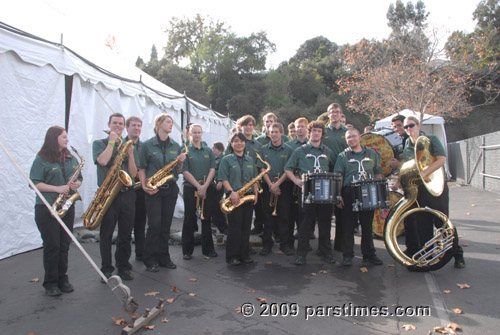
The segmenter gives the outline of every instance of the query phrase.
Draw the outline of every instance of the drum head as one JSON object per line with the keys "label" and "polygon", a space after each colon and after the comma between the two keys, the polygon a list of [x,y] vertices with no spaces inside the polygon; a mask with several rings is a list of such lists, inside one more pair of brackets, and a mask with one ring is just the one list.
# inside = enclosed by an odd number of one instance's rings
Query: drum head
{"label": "drum head", "polygon": [[394,152],[392,147],[388,140],[384,136],[372,133],[366,133],[361,136],[361,145],[368,147],[374,150],[380,154],[381,165],[384,176],[389,176],[392,172],[392,167],[390,166],[390,162],[391,158],[394,158]]}
{"label": "drum head", "polygon": [[[389,213],[390,209],[376,209],[374,215],[372,227],[374,235],[378,237],[383,238],[384,234],[385,221]],[[404,196],[399,193],[394,191],[390,191],[388,196],[390,203],[389,207],[392,208],[396,203],[398,201]],[[398,226],[397,236],[400,236],[404,231],[404,225],[402,224]]]}

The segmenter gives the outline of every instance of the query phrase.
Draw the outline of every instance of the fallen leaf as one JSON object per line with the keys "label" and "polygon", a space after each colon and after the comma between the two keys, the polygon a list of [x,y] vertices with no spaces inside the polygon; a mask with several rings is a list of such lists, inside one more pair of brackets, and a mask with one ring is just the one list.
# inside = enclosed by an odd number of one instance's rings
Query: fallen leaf
{"label": "fallen leaf", "polygon": [[471,204],[471,207],[477,207],[479,205],[475,204]]}
{"label": "fallen leaf", "polygon": [[173,286],[171,290],[174,292],[177,292],[178,290],[176,286]]}
{"label": "fallen leaf", "polygon": [[194,282],[198,281],[197,280],[196,278],[190,278],[189,281]]}
{"label": "fallen leaf", "polygon": [[454,308],[453,311],[454,313],[459,314],[463,314],[463,311],[462,310],[458,308]]}
{"label": "fallen leaf", "polygon": [[452,292],[449,290],[443,290],[442,293],[446,294],[450,294]]}
{"label": "fallen leaf", "polygon": [[410,324],[406,324],[404,325],[400,328],[405,329],[405,331],[411,330],[415,330],[417,328],[414,325]]}
{"label": "fallen leaf", "polygon": [[260,301],[262,303],[267,303],[267,299],[263,298],[256,298],[256,300]]}
{"label": "fallen leaf", "polygon": [[313,273],[315,272],[311,273],[312,276],[316,276],[317,274],[318,273]]}
{"label": "fallen leaf", "polygon": [[155,325],[149,325],[144,327],[147,329],[152,330],[155,328]]}
{"label": "fallen leaf", "polygon": [[437,332],[442,333],[444,330],[445,332],[445,327],[441,326],[438,326],[433,328],[433,332]]}
{"label": "fallen leaf", "polygon": [[462,242],[462,246],[467,247],[469,246],[469,243],[467,242],[463,243]]}
{"label": "fallen leaf", "polygon": [[112,317],[112,319],[115,325],[120,326],[126,326],[127,324],[127,323],[123,317],[118,318],[118,319],[114,317]]}
{"label": "fallen leaf", "polygon": [[272,263],[273,262],[270,261],[266,262],[266,264],[271,265]]}
{"label": "fallen leaf", "polygon": [[387,267],[395,267],[395,264],[388,264]]}
{"label": "fallen leaf", "polygon": [[143,294],[146,296],[156,296],[161,292],[150,292],[148,293]]}
{"label": "fallen leaf", "polygon": [[466,289],[471,288],[471,286],[465,283],[466,284],[457,284],[459,283],[455,284],[460,288],[462,289]]}
{"label": "fallen leaf", "polygon": [[29,335],[35,335],[35,333],[34,332],[30,332],[30,333],[27,334]]}
{"label": "fallen leaf", "polygon": [[463,213],[466,215],[470,215],[472,213],[468,212]]}
{"label": "fallen leaf", "polygon": [[361,266],[360,271],[364,273],[368,272],[368,269],[366,267],[362,267]]}
{"label": "fallen leaf", "polygon": [[319,272],[323,274],[327,274],[328,272],[325,270],[320,270]]}
{"label": "fallen leaf", "polygon": [[207,260],[209,260],[211,258],[207,256],[202,257]]}
{"label": "fallen leaf", "polygon": [[283,252],[284,251],[278,250],[274,253],[279,254],[283,254]]}
{"label": "fallen leaf", "polygon": [[165,318],[162,318],[161,321],[163,323],[167,323],[169,320]]}
{"label": "fallen leaf", "polygon": [[454,331],[459,330],[461,329],[459,325],[455,323],[450,323],[445,327],[448,328],[449,328],[453,330]]}
{"label": "fallen leaf", "polygon": [[241,307],[237,307],[236,309],[236,313],[239,314],[241,313]]}
{"label": "fallen leaf", "polygon": [[168,298],[170,299],[166,299],[165,301],[170,304],[171,303],[175,302],[174,301],[174,298]]}
{"label": "fallen leaf", "polygon": [[33,278],[33,279],[29,281],[31,282],[38,283],[39,282],[39,278]]}
{"label": "fallen leaf", "polygon": [[390,306],[394,307],[398,305],[397,304],[393,304]]}
{"label": "fallen leaf", "polygon": [[462,235],[458,235],[458,238],[461,239],[464,237]]}
{"label": "fallen leaf", "polygon": [[196,294],[191,292],[190,294],[189,292],[189,296],[193,296],[192,297],[196,296]]}
{"label": "fallen leaf", "polygon": [[248,290],[247,293],[256,293],[256,290]]}

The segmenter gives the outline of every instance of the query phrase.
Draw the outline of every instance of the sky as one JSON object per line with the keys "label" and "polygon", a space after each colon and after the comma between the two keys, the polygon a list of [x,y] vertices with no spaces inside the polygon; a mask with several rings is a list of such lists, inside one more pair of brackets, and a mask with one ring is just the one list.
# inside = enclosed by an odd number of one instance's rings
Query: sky
{"label": "sky", "polygon": [[[63,35],[63,44],[85,57],[91,57],[104,54],[106,40],[113,36],[117,47],[116,51],[127,63],[134,64],[139,55],[146,61],[149,60],[152,45],[155,44],[161,56],[168,37],[164,31],[172,17],[183,18],[193,18],[197,13],[224,22],[239,36],[249,36],[252,32],[265,31],[269,40],[276,45],[277,51],[268,57],[268,68],[275,68],[282,62],[293,56],[301,44],[307,40],[321,35],[338,44],[354,44],[363,38],[380,40],[389,36],[391,30],[387,25],[386,13],[390,4],[397,0],[338,0],[322,1],[312,0],[306,1],[256,0],[244,2],[232,0],[186,0],[182,1],[156,0],[133,1],[129,0],[78,0],[4,0],[0,6],[0,21],[51,41],[60,42]],[[444,43],[452,31],[460,30],[471,33],[476,25],[471,16],[480,0],[424,0],[426,10],[430,13],[428,21],[430,27],[437,29],[439,38]]]}

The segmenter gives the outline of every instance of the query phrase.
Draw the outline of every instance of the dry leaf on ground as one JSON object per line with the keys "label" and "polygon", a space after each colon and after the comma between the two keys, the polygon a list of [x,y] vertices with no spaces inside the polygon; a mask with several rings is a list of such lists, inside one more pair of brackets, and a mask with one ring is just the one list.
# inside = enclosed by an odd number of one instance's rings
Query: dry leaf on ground
{"label": "dry leaf on ground", "polygon": [[262,303],[267,303],[267,299],[263,298],[256,298],[256,300],[260,301]]}
{"label": "dry leaf on ground", "polygon": [[247,293],[256,293],[256,290],[248,290]]}
{"label": "dry leaf on ground", "polygon": [[189,296],[193,296],[192,297],[196,296],[196,293],[191,292],[190,294],[189,292]]}
{"label": "dry leaf on ground", "polygon": [[161,321],[163,323],[167,323],[169,320],[165,318],[162,318]]}
{"label": "dry leaf on ground", "polygon": [[122,317],[118,318],[118,319],[114,317],[112,317],[112,319],[115,325],[120,326],[126,326],[127,324],[126,320]]}
{"label": "dry leaf on ground", "polygon": [[174,292],[177,292],[178,290],[176,286],[173,286],[171,290]]}
{"label": "dry leaf on ground", "polygon": [[467,247],[469,246],[469,243],[465,242],[466,243],[462,243],[462,246]]}
{"label": "dry leaf on ground", "polygon": [[161,292],[149,292],[147,293],[143,294],[146,296],[156,296]]}
{"label": "dry leaf on ground", "polygon": [[459,330],[461,329],[459,325],[455,323],[450,323],[445,327],[448,328],[449,328],[453,330],[454,331]]}
{"label": "dry leaf on ground", "polygon": [[237,307],[236,309],[236,313],[239,314],[241,313],[241,307]]}
{"label": "dry leaf on ground", "polygon": [[39,282],[39,278],[34,278],[29,281],[31,282],[38,283]]}
{"label": "dry leaf on ground", "polygon": [[168,298],[170,299],[166,299],[165,301],[170,304],[171,303],[175,302],[174,301],[174,298]]}
{"label": "dry leaf on ground", "polygon": [[312,276],[316,276],[317,274],[318,273],[313,273],[315,272],[311,273]]}
{"label": "dry leaf on ground", "polygon": [[453,312],[457,314],[463,314],[463,311],[459,308],[455,308],[451,310],[453,311]]}
{"label": "dry leaf on ground", "polygon": [[320,270],[319,272],[323,274],[327,274],[328,272],[325,270]]}
{"label": "dry leaf on ground", "polygon": [[395,264],[388,264],[387,267],[395,267]]}
{"label": "dry leaf on ground", "polygon": [[451,290],[443,290],[442,293],[446,294],[450,294],[451,292]]}
{"label": "dry leaf on ground", "polygon": [[364,273],[368,272],[368,269],[366,267],[362,267],[361,266],[360,271]]}
{"label": "dry leaf on ground", "polygon": [[466,289],[471,288],[471,286],[465,283],[466,284],[461,284],[457,283],[456,285],[460,288],[462,289]]}
{"label": "dry leaf on ground", "polygon": [[417,327],[411,324],[406,324],[404,325],[400,328],[405,329],[405,331],[411,330],[415,330],[416,328]]}
{"label": "dry leaf on ground", "polygon": [[270,261],[266,262],[267,265],[271,265],[272,263],[272,261]]}
{"label": "dry leaf on ground", "polygon": [[155,328],[155,325],[149,325],[144,327],[147,329],[152,330],[156,329]]}
{"label": "dry leaf on ground", "polygon": [[190,278],[189,281],[194,282],[198,281],[197,280],[196,278]]}

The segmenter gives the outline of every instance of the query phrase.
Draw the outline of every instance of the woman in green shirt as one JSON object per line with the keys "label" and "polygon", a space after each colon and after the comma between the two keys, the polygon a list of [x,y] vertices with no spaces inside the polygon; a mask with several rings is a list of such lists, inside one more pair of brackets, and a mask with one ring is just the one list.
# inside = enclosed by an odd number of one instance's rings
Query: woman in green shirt
{"label": "woman in green shirt", "polygon": [[[71,177],[78,166],[78,162],[67,149],[68,139],[67,133],[63,127],[53,126],[47,130],[44,142],[33,163],[30,172],[30,178],[48,202],[52,205],[60,193],[68,195],[78,189],[81,184],[81,175],[75,181],[70,181]],[[71,239],[37,195],[35,207],[35,220],[43,241],[43,261],[45,272],[43,285],[48,296],[60,296],[62,291],[68,293],[74,290],[68,279],[67,273],[68,263],[68,252]],[[74,220],[74,206],[71,206],[62,220],[72,232]]]}

